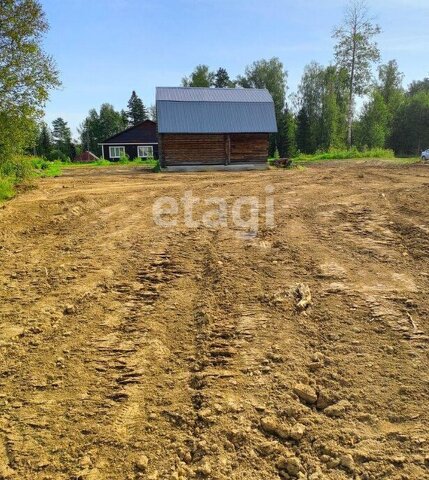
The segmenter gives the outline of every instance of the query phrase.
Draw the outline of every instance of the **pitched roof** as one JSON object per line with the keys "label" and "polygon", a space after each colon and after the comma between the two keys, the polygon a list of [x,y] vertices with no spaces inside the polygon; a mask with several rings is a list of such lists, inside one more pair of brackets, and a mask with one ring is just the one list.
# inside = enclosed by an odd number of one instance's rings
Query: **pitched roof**
{"label": "pitched roof", "polygon": [[271,95],[266,89],[244,88],[217,88],[195,87],[157,87],[156,92],[156,99],[162,101],[175,101],[218,102],[244,102],[248,103],[273,102]]}
{"label": "pitched roof", "polygon": [[74,159],[75,162],[89,162],[98,160],[99,158],[94,154],[90,151],[87,150],[76,156]]}
{"label": "pitched roof", "polygon": [[157,87],[156,96],[158,133],[269,133],[277,131],[273,99],[267,89],[219,88],[173,87]]}
{"label": "pitched roof", "polygon": [[104,140],[100,143],[104,144],[113,143],[111,144],[124,143],[157,143],[156,122],[149,120],[145,120],[120,132]]}

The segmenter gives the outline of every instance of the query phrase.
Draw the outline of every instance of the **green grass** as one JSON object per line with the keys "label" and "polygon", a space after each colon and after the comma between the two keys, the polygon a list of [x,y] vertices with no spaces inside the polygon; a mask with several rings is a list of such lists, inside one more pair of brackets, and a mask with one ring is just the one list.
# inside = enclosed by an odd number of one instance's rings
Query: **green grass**
{"label": "green grass", "polygon": [[121,161],[115,162],[110,161],[101,159],[97,161],[89,163],[67,163],[63,164],[63,168],[89,168],[100,167],[123,166],[145,166],[152,167],[156,171],[159,162],[155,159],[149,159],[145,160],[141,159],[127,160],[123,158]]}
{"label": "green grass", "polygon": [[383,149],[371,149],[363,151],[360,151],[354,148],[350,150],[331,150],[327,152],[320,152],[310,155],[300,154],[292,159],[295,161],[304,162],[309,161],[307,162],[322,160],[338,160],[349,159],[382,158],[387,159],[391,158],[395,158],[393,150]]}
{"label": "green grass", "polygon": [[42,158],[36,157],[32,157],[32,164],[34,171],[34,176],[39,178],[52,177],[56,177],[60,175],[62,170],[63,166],[67,164],[58,160],[54,161],[49,161]]}
{"label": "green grass", "polygon": [[14,184],[15,183],[13,177],[0,177],[0,202],[6,200],[8,200],[14,197],[15,193]]}

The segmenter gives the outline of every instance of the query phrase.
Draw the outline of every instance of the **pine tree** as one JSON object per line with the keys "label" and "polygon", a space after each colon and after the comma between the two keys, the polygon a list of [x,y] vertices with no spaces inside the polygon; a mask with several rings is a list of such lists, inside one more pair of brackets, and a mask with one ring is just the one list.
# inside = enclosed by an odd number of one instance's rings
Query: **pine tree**
{"label": "pine tree", "polygon": [[280,157],[285,158],[293,157],[296,153],[296,124],[295,119],[291,111],[287,108],[285,108],[281,115],[279,123],[279,129],[277,142],[277,146]]}
{"label": "pine tree", "polygon": [[44,157],[48,156],[52,149],[52,135],[46,123],[42,121],[40,128],[36,144],[36,151],[38,155]]}
{"label": "pine tree", "polygon": [[129,125],[132,126],[136,125],[141,122],[147,119],[148,117],[146,109],[141,99],[137,95],[135,91],[133,90],[127,106],[128,108],[127,112],[128,120]]}
{"label": "pine tree", "polygon": [[310,144],[311,130],[310,122],[308,114],[306,108],[302,107],[299,112],[297,118],[297,122],[296,141],[297,147],[300,152],[308,154],[310,153],[314,153],[313,145]]}
{"label": "pine tree", "polygon": [[53,131],[53,138],[54,144],[56,149],[60,151],[65,155],[71,158],[73,153],[72,149],[71,132],[68,126],[66,121],[60,117],[52,121]]}
{"label": "pine tree", "polygon": [[213,86],[217,88],[230,88],[234,87],[234,83],[231,81],[229,76],[227,70],[221,67],[217,70],[217,71],[214,77],[214,79]]}

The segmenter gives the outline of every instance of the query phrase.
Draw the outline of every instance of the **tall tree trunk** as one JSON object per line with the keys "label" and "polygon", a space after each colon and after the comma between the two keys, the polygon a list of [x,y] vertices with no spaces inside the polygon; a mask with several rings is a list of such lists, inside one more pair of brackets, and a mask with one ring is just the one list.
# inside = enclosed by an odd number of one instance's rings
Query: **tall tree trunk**
{"label": "tall tree trunk", "polygon": [[353,43],[353,48],[351,69],[349,89],[349,100],[348,121],[347,144],[350,150],[352,146],[352,129],[354,109],[354,78],[355,72],[356,50],[356,42],[355,38],[356,32],[356,26],[355,24],[353,35],[354,38]]}
{"label": "tall tree trunk", "polygon": [[352,143],[352,135],[353,113],[353,87],[351,83],[350,87],[349,98],[349,105],[347,123],[347,143],[348,149],[351,149]]}

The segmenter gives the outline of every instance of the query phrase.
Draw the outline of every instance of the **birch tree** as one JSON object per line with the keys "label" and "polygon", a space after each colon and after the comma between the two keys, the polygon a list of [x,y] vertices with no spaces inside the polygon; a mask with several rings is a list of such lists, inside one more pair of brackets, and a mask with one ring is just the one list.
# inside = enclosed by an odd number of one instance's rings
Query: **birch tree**
{"label": "birch tree", "polygon": [[373,22],[369,15],[369,11],[366,2],[362,0],[351,0],[347,6],[344,18],[342,25],[335,28],[333,32],[333,38],[337,40],[335,47],[335,58],[338,66],[345,69],[348,73],[348,97],[349,102],[347,120],[347,142],[350,149],[352,142],[352,128],[355,108],[355,98],[366,93],[371,83],[371,68],[374,63],[379,61],[380,55],[379,49],[374,37],[379,34],[381,30],[379,26]]}

